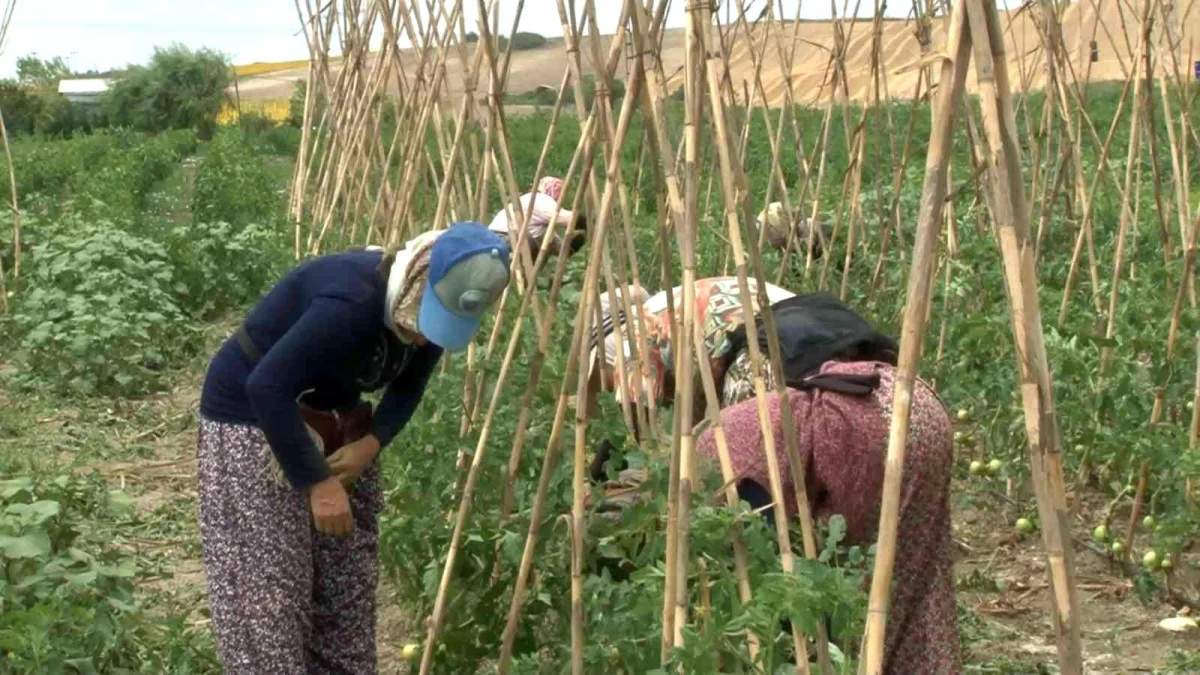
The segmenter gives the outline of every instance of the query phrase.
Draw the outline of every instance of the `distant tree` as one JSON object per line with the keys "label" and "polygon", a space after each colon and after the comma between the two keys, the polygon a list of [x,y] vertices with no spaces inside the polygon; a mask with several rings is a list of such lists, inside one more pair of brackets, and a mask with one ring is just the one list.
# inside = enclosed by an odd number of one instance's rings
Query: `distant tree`
{"label": "distant tree", "polygon": [[306,81],[302,80],[295,81],[292,95],[289,101],[289,113],[287,123],[298,128],[303,126],[305,105],[306,105],[307,85]]}
{"label": "distant tree", "polygon": [[106,98],[106,107],[111,123],[147,131],[157,131],[181,128],[194,128],[203,140],[211,138],[221,106],[228,99],[227,90],[232,81],[230,62],[226,56],[210,49],[192,50],[182,45],[174,44],[165,48],[156,48],[148,66],[131,66],[124,75],[110,90]]}
{"label": "distant tree", "polygon": [[24,85],[42,88],[55,88],[59,80],[69,77],[71,73],[67,61],[61,57],[56,57],[49,59],[41,59],[35,52],[17,59],[17,80]]}
{"label": "distant tree", "polygon": [[[520,51],[540,48],[547,43],[546,38],[539,34],[528,32],[518,32],[514,34],[512,42],[514,51]],[[498,45],[500,49],[507,49],[508,43],[508,39],[501,35],[498,40]]]}
{"label": "distant tree", "polygon": [[465,33],[465,43],[476,43],[479,39],[479,34],[473,31]]}
{"label": "distant tree", "polygon": [[0,81],[0,110],[3,114],[6,131],[10,134],[17,135],[34,133],[37,129],[40,120],[43,116],[45,104],[43,100],[31,92],[30,88],[15,80],[6,79]]}

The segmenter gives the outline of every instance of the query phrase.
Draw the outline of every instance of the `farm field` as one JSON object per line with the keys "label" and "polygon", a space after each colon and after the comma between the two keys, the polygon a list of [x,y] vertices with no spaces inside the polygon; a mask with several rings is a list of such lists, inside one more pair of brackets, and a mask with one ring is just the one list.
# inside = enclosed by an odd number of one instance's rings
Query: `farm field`
{"label": "farm field", "polygon": [[[285,212],[298,129],[223,127],[211,142],[200,143],[190,131],[153,136],[114,132],[63,140],[18,140],[11,149],[23,208],[23,261],[3,318],[0,405],[0,552],[7,567],[0,598],[0,672],[216,672],[195,523],[194,451],[197,395],[206,359],[252,301],[292,262],[294,232]],[[1194,541],[1200,521],[1185,501],[1183,482],[1198,466],[1187,440],[1196,354],[1189,338],[1168,363],[1161,356],[1182,260],[1163,262],[1152,184],[1146,177],[1122,275],[1119,329],[1112,342],[1099,334],[1087,284],[1081,282],[1061,327],[1048,309],[1047,342],[1054,373],[1083,609],[1084,657],[1095,672],[1197,672],[1196,637],[1157,628],[1200,588]],[[963,651],[968,673],[1054,672],[1054,639],[1046,611],[1049,595],[1040,538],[1014,529],[1018,517],[1036,518],[1026,461],[999,256],[974,203],[967,138],[959,133],[952,184],[959,250],[940,271],[922,371],[953,410],[962,409],[952,503]],[[413,422],[384,456],[388,502],[381,521],[380,655],[384,672],[408,672],[400,647],[423,639],[420,619],[430,611],[458,500],[455,454],[473,449],[473,437],[459,438],[465,358],[454,358],[433,384]],[[513,511],[503,524],[498,513],[508,449],[522,404],[516,395],[499,400],[434,672],[487,672],[495,656],[567,355],[555,350],[529,408],[526,454],[518,470]],[[623,556],[643,570],[622,584],[594,575],[585,581],[589,672],[645,672],[656,667],[661,588],[661,544],[636,547],[639,535],[660,536],[667,478],[659,456],[622,447],[652,468],[647,501],[619,531],[599,520],[591,524],[589,558]],[[520,672],[552,672],[568,659],[570,546],[557,517],[571,510],[571,461],[566,457],[552,470],[537,566],[516,655]],[[877,293],[871,293],[874,255],[854,261],[845,284],[851,304],[892,334],[898,332],[908,254],[905,246],[886,251]],[[1150,549],[1180,556],[1171,576],[1136,566],[1130,578],[1092,531],[1107,516],[1113,532],[1124,533],[1142,460],[1150,467],[1146,504],[1158,523],[1135,529],[1134,560]],[[855,587],[865,569],[860,561],[824,573],[825,590],[803,597],[836,609],[833,638],[850,654],[861,631],[866,599]],[[1076,229],[1053,213],[1045,226],[1039,269],[1043,307],[1059,307]],[[508,121],[514,165],[522,183],[532,178],[540,150],[549,119],[544,113]],[[736,650],[727,578],[713,571],[713,611],[694,626],[710,649]],[[729,270],[717,229],[721,207],[701,196],[700,276]],[[631,193],[642,204],[633,227],[643,271],[657,267],[654,192],[645,183]],[[723,514],[701,509],[692,522],[695,552],[716,563],[726,555]],[[1102,192],[1097,199],[1095,249],[1107,280],[1121,201]],[[877,254],[887,191],[873,188],[863,194],[865,248]],[[817,289],[820,277],[767,252],[768,272],[796,291]],[[762,186],[771,161],[764,127],[754,125],[747,146],[747,171]],[[1099,85],[1089,90],[1089,113],[1105,129],[1116,112],[1120,88]],[[901,223],[910,237],[921,188],[918,171],[910,168],[900,186]],[[913,119],[915,146],[928,137],[928,105],[897,104],[889,111],[898,127]],[[565,166],[580,133],[577,119],[563,118],[548,162]],[[519,344],[511,389],[524,390],[537,334],[528,328]],[[773,555],[766,532],[749,527],[745,536],[767,584]],[[578,300],[584,263],[571,260],[562,285],[564,307]],[[887,143],[878,143],[864,183],[879,186],[889,167]],[[847,172],[846,141],[829,143],[829,175]],[[1164,383],[1167,406],[1162,422],[1148,428],[1155,387]],[[821,203],[836,214],[842,188],[838,179],[822,186]],[[822,112],[800,110],[799,125],[815,142]],[[830,255],[825,287],[842,287],[842,255]],[[11,221],[0,222],[5,269],[12,269]],[[620,413],[607,398],[599,427],[620,428]],[[970,463],[1000,460],[995,476],[971,474]],[[1099,378],[1100,349],[1117,344],[1108,374]],[[631,145],[623,158],[626,175],[636,176],[637,148]],[[557,314],[554,335],[569,336],[569,311]],[[1036,120],[1043,98],[1025,100]],[[497,362],[484,364],[484,381],[494,377]],[[1189,313],[1183,334],[1197,328]]]}
{"label": "farm field", "polygon": [[[835,41],[835,25],[830,21],[810,20],[754,26],[748,39],[744,28],[723,27],[734,39],[728,65],[735,82],[753,81],[754,66],[750,43],[767,44],[770,57],[761,74],[766,99],[771,107],[784,106],[787,68],[775,57],[777,49],[796,49],[790,77],[795,103],[818,106],[831,96],[829,64]],[[1138,35],[1137,9],[1116,0],[1064,3],[1060,18],[1063,44],[1078,78],[1099,82],[1124,81],[1135,60]],[[913,98],[923,57],[912,20],[884,19],[882,23],[881,69],[886,95],[894,99]],[[1033,11],[1001,11],[1009,70],[1016,90],[1043,90],[1046,80],[1038,35],[1040,20]],[[564,67],[562,39],[552,39],[538,49],[513,51],[505,89],[509,95],[528,93],[541,87],[556,88]],[[256,63],[238,67],[240,97],[247,101],[272,101],[290,98],[295,83],[307,79],[307,61],[284,61],[276,63]],[[872,18],[868,15],[854,21],[842,20],[845,36],[846,98],[861,103],[871,100],[874,90],[871,60]],[[685,52],[685,31],[679,27],[665,30],[657,57],[662,60],[671,89],[681,86]],[[1192,74],[1192,62],[1187,60],[1188,53],[1200,54],[1200,22],[1191,11],[1182,23],[1180,55],[1169,67],[1188,77]],[[463,93],[464,65],[455,57],[447,62],[446,102],[456,106]],[[410,80],[415,77],[422,50],[402,48],[400,59]],[[930,48],[935,52],[945,49],[945,19],[934,21]],[[627,53],[620,56],[617,77],[626,78]],[[335,75],[341,71],[342,59],[331,59],[330,68]],[[968,76],[968,92],[976,92],[978,86],[973,73]],[[1097,60],[1088,59],[1092,41],[1096,42]],[[590,60],[584,59],[585,73],[594,70]],[[606,46],[612,35],[602,35],[599,40]],[[390,81],[388,91],[395,94],[397,85]],[[368,65],[373,64],[378,54],[368,56]]]}
{"label": "farm field", "polygon": [[[1200,61],[1192,65],[1197,18],[1171,2],[1036,3],[1005,14],[984,0],[918,7],[924,50],[910,21],[714,23],[711,2],[688,0],[687,30],[664,29],[667,1],[623,4],[622,24],[599,26],[588,2],[555,40],[517,31],[507,54],[483,15],[474,34],[448,14],[427,26],[413,3],[316,3],[301,20],[312,60],[233,66],[223,53],[174,44],[129,67],[97,98],[69,101],[56,86],[75,74],[63,57],[22,56],[17,78],[0,81],[0,417],[0,673],[220,673],[197,520],[199,397],[209,359],[259,298],[301,260],[369,245],[400,246],[381,318],[406,340],[451,345],[411,302],[440,264],[420,234],[459,221],[484,222],[533,186],[570,211],[531,259],[519,238],[508,284],[468,348],[421,372],[437,349],[398,367],[396,396],[433,371],[415,413],[381,456],[376,643],[383,673],[893,674],[914,660],[952,662],[957,648],[966,673],[1200,673],[1200,303],[1195,258],[1200,235]],[[796,370],[795,361],[864,360],[859,344],[814,357],[793,323],[734,361],[741,337],[727,325],[731,298],[706,294],[704,278],[733,274],[802,294],[829,292],[899,344],[895,379],[868,402]],[[756,407],[740,407],[718,428],[719,470],[697,465],[699,429],[736,401],[737,368],[758,368],[761,353],[791,386],[822,399],[793,420],[805,451],[756,435],[774,411],[754,371]],[[653,292],[683,284],[676,324],[655,328],[653,315],[617,324],[631,342],[610,370],[589,371],[603,292],[635,281]],[[205,506],[236,508],[215,477],[237,460],[265,474],[247,485],[297,509],[262,537],[274,554],[311,545],[298,494],[265,485],[271,462],[222,437],[228,458],[203,465]],[[362,595],[373,566],[346,580],[328,573],[268,608]],[[253,417],[270,429],[269,398],[289,410],[294,392],[253,379]],[[358,327],[384,331],[363,310],[355,320],[307,323],[332,342]],[[761,211],[812,235],[796,249],[754,222]],[[371,545],[370,496],[350,481],[360,542]],[[412,32],[373,52],[381,10]],[[747,321],[833,323],[777,305]],[[601,381],[652,403],[639,420]],[[368,437],[328,461],[333,466],[375,452]],[[762,484],[773,475],[755,510],[741,478]],[[253,524],[226,517],[225,529],[242,532]],[[330,526],[314,493],[316,528]]]}

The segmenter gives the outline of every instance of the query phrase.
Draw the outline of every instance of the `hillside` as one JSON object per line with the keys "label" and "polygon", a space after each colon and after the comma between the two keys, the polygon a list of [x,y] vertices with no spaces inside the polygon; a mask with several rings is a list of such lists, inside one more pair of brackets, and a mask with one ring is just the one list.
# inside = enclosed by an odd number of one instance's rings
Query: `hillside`
{"label": "hillside", "polygon": [[[749,36],[738,30],[730,62],[734,83],[738,90],[755,75],[752,47],[768,39],[766,56],[761,76],[768,104],[775,108],[784,102],[788,78],[778,54],[795,46],[795,60],[789,76],[795,101],[810,104],[829,100],[829,66],[834,40],[834,23],[826,21],[803,21],[756,28]],[[1063,38],[1079,80],[1088,77],[1093,81],[1123,80],[1134,60],[1141,24],[1122,0],[1099,0],[1094,3],[1068,5],[1061,15]],[[915,91],[922,54],[911,21],[887,20],[880,23],[882,63],[880,90],[883,98],[911,98]],[[1039,31],[1040,15],[1027,11],[1002,12],[1010,77],[1015,90],[1036,90],[1044,87],[1045,76]],[[542,48],[513,53],[508,93],[523,93],[541,86],[558,86],[564,66],[562,40],[552,40]],[[842,23],[847,39],[846,55],[847,97],[860,102],[870,100],[874,87],[871,71],[873,28],[870,19]],[[290,96],[294,81],[305,79],[306,69],[290,61],[279,70],[241,79],[239,92],[243,100],[279,99]],[[664,35],[661,56],[671,89],[676,87],[684,60],[684,29],[670,29]],[[1200,45],[1200,15],[1184,12],[1180,54],[1198,53]],[[448,69],[450,97],[456,98],[462,94],[462,65],[454,55]],[[945,45],[945,22],[940,19],[934,28],[932,51],[943,50]],[[407,73],[416,69],[419,54],[414,50],[405,50],[402,56]],[[1191,78],[1192,63],[1165,63],[1167,69],[1177,68],[1180,74]],[[1098,59],[1090,62],[1090,42],[1095,39]],[[974,92],[976,85],[973,71],[966,86]],[[271,70],[266,64],[254,64],[255,71]],[[601,51],[606,51],[610,36],[605,36]],[[624,63],[618,70],[618,77],[625,77]]]}

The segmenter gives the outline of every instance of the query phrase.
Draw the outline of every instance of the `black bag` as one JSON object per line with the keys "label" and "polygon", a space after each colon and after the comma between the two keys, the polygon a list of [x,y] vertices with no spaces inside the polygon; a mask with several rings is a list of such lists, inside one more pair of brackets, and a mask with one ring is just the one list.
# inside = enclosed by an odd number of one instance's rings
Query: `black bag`
{"label": "black bag", "polygon": [[[894,339],[881,333],[833,295],[823,292],[796,296],[780,301],[769,308],[773,315],[779,339],[785,384],[794,388],[829,387],[827,380],[840,380],[846,378],[826,376],[813,377],[824,363],[832,359],[871,360],[897,365],[898,345]],[[727,367],[747,345],[746,327],[744,323],[730,334],[730,346]],[[757,324],[758,342],[765,354],[767,348],[766,323],[760,320]]]}

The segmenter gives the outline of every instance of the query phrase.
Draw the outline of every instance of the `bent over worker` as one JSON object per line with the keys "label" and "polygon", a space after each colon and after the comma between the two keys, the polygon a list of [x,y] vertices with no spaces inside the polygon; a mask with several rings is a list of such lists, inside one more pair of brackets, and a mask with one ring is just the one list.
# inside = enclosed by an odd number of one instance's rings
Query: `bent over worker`
{"label": "bent over worker", "polygon": [[574,213],[570,210],[558,208],[562,197],[563,181],[558,177],[546,176],[539,181],[536,192],[523,194],[516,205],[509,204],[496,213],[488,229],[507,238],[512,246],[516,246],[520,233],[511,225],[525,219],[528,213],[526,243],[531,259],[535,261],[547,234],[551,237],[548,253],[554,257],[566,248],[567,255],[572,255],[586,244],[586,218],[581,214],[576,220],[576,231],[564,246],[563,234],[552,231],[553,227],[563,228],[564,233]]}
{"label": "bent over worker", "polygon": [[[509,281],[510,252],[506,241],[479,223],[463,223],[417,236],[400,250],[367,250],[323,256],[298,265],[256,304],[232,339],[226,341],[210,363],[201,398],[198,442],[199,520],[204,566],[210,593],[212,625],[225,672],[235,674],[330,672],[364,674],[376,673],[377,515],[383,505],[377,456],[401,431],[418,407],[430,377],[444,350],[463,350],[473,340],[482,319]],[[385,389],[376,410],[362,400],[363,392]]]}

